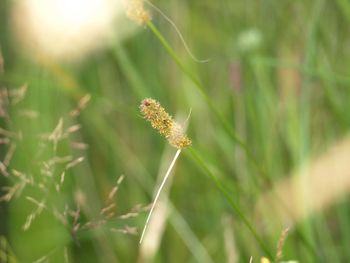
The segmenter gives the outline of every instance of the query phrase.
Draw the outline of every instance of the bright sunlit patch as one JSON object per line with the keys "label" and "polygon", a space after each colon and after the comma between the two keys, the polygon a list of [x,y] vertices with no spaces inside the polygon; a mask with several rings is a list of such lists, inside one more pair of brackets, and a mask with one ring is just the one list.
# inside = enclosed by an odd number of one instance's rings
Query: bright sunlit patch
{"label": "bright sunlit patch", "polygon": [[262,215],[266,222],[276,227],[278,222],[283,226],[292,226],[308,218],[313,215],[323,211],[332,205],[338,202],[350,193],[350,164],[349,160],[350,152],[350,138],[345,138],[337,143],[321,156],[290,176],[285,178],[276,184],[273,190],[271,189],[261,196],[257,203],[256,210],[258,215]]}
{"label": "bright sunlit patch", "polygon": [[112,24],[115,17],[121,10],[120,0],[20,0],[15,6],[13,10],[13,15],[16,31],[19,38],[24,43],[25,47],[35,51],[52,57],[66,59],[74,59],[102,46],[111,30]]}

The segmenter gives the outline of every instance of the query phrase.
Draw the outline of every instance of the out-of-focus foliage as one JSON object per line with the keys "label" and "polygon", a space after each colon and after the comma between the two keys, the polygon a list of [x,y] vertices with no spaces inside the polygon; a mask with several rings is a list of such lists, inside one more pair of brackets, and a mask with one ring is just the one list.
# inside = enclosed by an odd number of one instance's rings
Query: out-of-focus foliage
{"label": "out-of-focus foliage", "polygon": [[[112,15],[100,26],[83,32],[89,36],[84,40],[74,19],[62,28],[73,38],[54,37],[45,32],[38,38],[27,28],[34,22],[14,9],[16,1],[0,0],[0,144],[0,262],[250,262],[258,262],[263,257],[281,261],[316,262],[350,262],[350,215],[348,195],[348,128],[350,124],[350,79],[347,75],[350,61],[349,41],[350,5],[347,1],[249,1],[169,1],[159,0],[151,2],[175,23],[193,54],[200,59],[209,59],[208,63],[197,63],[191,57],[175,28],[154,8],[146,2],[143,7],[152,15],[152,22],[175,51],[176,56],[186,68],[185,72],[179,67],[147,24],[140,25],[128,20],[123,9],[75,8],[74,1],[69,1],[63,13],[74,16],[74,12],[95,15],[101,10]],[[185,120],[191,111],[187,132],[192,141],[192,148],[182,152],[172,178],[154,216],[153,228],[149,228],[147,242],[139,244],[139,233],[144,225],[152,195],[176,151],[145,122],[138,108],[142,99],[148,96],[160,101],[176,119]],[[49,12],[49,21],[35,21],[35,27],[50,28],[48,23],[64,20],[58,8]],[[234,210],[207,174],[217,177],[239,210]],[[287,192],[301,211],[313,211],[298,217],[286,208],[291,207],[286,196],[278,196]],[[241,212],[273,257],[267,254],[237,212]],[[38,40],[60,44],[50,48],[54,55],[49,55]],[[199,80],[204,92],[198,91],[189,74]],[[85,51],[78,55],[71,53],[59,56],[69,48]],[[310,180],[325,180],[315,188]],[[89,5],[109,2],[88,0]],[[274,202],[263,202],[268,194]],[[68,38],[80,41],[64,43]],[[193,151],[199,159],[193,158]]]}

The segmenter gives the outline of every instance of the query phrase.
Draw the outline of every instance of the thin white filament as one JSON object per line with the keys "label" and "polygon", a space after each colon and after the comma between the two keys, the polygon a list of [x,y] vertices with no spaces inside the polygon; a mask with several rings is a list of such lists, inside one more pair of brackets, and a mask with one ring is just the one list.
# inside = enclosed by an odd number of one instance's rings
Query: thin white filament
{"label": "thin white filament", "polygon": [[156,204],[162,190],[175,164],[177,159],[181,152],[181,149],[178,149],[168,169],[160,186],[157,192],[154,200],[150,211],[147,218],[146,222],[143,229],[139,243],[141,244],[148,225],[150,219]]}
{"label": "thin white filament", "polygon": [[174,22],[163,12],[156,6],[150,2],[146,0],[144,1],[148,4],[158,12],[172,25],[179,37],[184,46],[186,51],[193,60],[198,63],[206,63],[210,61],[210,59],[206,59],[202,60],[195,57],[188,46],[182,34]]}

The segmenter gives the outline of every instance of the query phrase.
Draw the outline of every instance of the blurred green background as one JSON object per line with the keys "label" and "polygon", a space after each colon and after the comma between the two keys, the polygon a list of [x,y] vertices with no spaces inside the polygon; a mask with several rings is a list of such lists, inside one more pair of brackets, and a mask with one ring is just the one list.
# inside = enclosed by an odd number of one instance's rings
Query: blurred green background
{"label": "blurred green background", "polygon": [[[193,53],[201,59],[210,59],[208,63],[197,63],[190,56],[176,31],[162,15],[145,2],[145,7],[152,15],[152,22],[164,36],[185,68],[202,83],[203,94],[171,57],[149,26],[128,21],[123,11],[119,14],[124,22],[114,21],[109,38],[99,40],[103,46],[76,59],[60,60],[30,49],[28,42],[20,40],[30,31],[18,31],[12,24],[15,1],[0,0],[0,43],[3,60],[0,64],[1,112],[1,197],[17,186],[10,201],[3,201],[0,206],[1,262],[249,262],[250,256],[256,263],[264,256],[272,258],[282,231],[290,227],[283,249],[283,261],[296,260],[300,262],[350,262],[350,216],[348,194],[344,191],[325,207],[303,219],[280,224],[268,220],[256,210],[257,201],[276,184],[347,135],[350,122],[349,66],[350,62],[349,36],[350,2],[345,0],[329,1],[249,1],[160,1],[152,2],[176,24]],[[157,228],[151,228],[143,244],[139,245],[139,234],[133,235],[134,228],[141,232],[147,216],[146,206],[152,202],[152,195],[176,151],[143,119],[138,109],[141,100],[147,97],[157,99],[172,115],[184,119],[191,112],[188,129],[198,161],[190,150],[185,149],[178,160],[172,179],[164,193],[155,218]],[[265,246],[265,251],[210,177],[210,173],[218,179]],[[113,216],[105,222],[100,210],[114,203]],[[112,201],[107,197],[121,176],[125,177]],[[92,97],[88,104],[77,106],[87,93]],[[267,202],[263,212],[275,217]],[[82,125],[78,131],[66,132],[72,125]],[[28,230],[22,229],[28,220],[32,221]],[[87,222],[97,223],[97,227],[86,227]],[[117,34],[125,29],[129,32],[122,37]],[[81,157],[85,158],[80,164],[73,161]],[[69,114],[78,107],[78,114]],[[63,171],[66,179],[60,183]],[[13,156],[8,154],[12,146]]]}

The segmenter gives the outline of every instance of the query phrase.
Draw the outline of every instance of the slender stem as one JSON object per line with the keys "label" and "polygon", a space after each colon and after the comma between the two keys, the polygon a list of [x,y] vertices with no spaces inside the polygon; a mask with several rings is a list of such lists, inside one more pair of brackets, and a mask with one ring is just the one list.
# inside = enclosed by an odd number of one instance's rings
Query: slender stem
{"label": "slender stem", "polygon": [[160,186],[157,192],[154,200],[150,211],[147,218],[145,225],[143,229],[139,243],[141,244],[146,230],[150,219],[154,209],[157,201],[164,186],[174,166],[177,159],[181,152],[181,149],[178,149],[168,169]]}
{"label": "slender stem", "polygon": [[187,150],[190,152],[192,158],[202,167],[205,172],[213,181],[221,193],[222,193],[229,204],[234,211],[242,221],[246,227],[247,227],[254,237],[259,244],[262,250],[271,258],[273,258],[273,254],[270,251],[270,250],[265,244],[262,239],[245,216],[239,207],[234,201],[228,191],[221,182],[210,170],[205,163],[200,157],[196,151],[195,149],[191,148]]}
{"label": "slender stem", "polygon": [[201,83],[190,71],[180,60],[173,49],[167,41],[159,31],[154,25],[152,22],[148,22],[148,26],[160,41],[163,46],[164,46],[166,50],[180,68],[190,79],[195,85],[196,89],[199,91],[206,101],[208,105],[215,114],[222,124],[232,139],[240,145],[246,150],[247,150],[247,148],[243,141],[238,137],[227,122],[221,115],[206,93]]}

